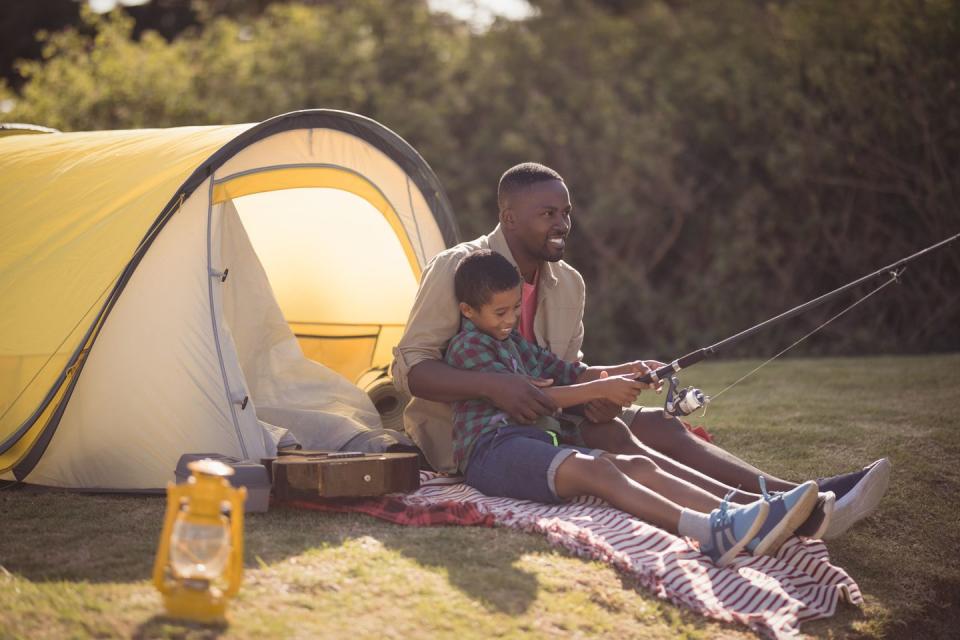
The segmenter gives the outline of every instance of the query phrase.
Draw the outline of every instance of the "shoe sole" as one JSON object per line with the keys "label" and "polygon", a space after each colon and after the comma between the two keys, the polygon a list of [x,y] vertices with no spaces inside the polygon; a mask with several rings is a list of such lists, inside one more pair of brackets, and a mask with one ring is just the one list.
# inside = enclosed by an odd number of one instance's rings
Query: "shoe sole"
{"label": "shoe sole", "polygon": [[[836,502],[833,521],[823,537],[824,540],[834,539],[844,533],[858,521],[871,515],[878,506],[889,485],[891,465],[887,459],[882,459],[872,464],[870,470],[852,490],[841,499]],[[855,501],[861,501],[868,506],[861,508],[854,512],[846,513],[845,508]],[[862,495],[857,489],[862,486],[867,488]]]}
{"label": "shoe sole", "polygon": [[772,555],[776,553],[785,541],[791,537],[796,529],[806,521],[816,504],[818,496],[818,490],[815,483],[810,482],[807,490],[787,513],[785,517],[761,540],[753,551],[753,555]]}
{"label": "shoe sole", "polygon": [[759,504],[759,514],[755,519],[747,533],[725,553],[716,560],[715,564],[721,567],[728,566],[736,557],[756,535],[764,523],[769,512],[769,505],[765,503]]}
{"label": "shoe sole", "polygon": [[824,517],[817,530],[808,537],[812,539],[822,539],[829,528],[835,508],[836,502],[835,494],[832,492],[827,492],[828,497],[824,501],[823,509]]}

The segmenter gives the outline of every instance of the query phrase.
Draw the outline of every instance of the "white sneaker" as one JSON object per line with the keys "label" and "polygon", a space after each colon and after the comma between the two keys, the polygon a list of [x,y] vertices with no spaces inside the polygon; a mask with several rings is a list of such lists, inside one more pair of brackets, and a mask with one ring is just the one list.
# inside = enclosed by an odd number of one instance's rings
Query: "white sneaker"
{"label": "white sneaker", "polygon": [[825,540],[833,539],[843,534],[858,521],[870,515],[875,511],[889,484],[891,468],[891,464],[887,458],[883,458],[866,467],[870,470],[850,491],[835,503],[833,513],[828,526],[822,537]]}

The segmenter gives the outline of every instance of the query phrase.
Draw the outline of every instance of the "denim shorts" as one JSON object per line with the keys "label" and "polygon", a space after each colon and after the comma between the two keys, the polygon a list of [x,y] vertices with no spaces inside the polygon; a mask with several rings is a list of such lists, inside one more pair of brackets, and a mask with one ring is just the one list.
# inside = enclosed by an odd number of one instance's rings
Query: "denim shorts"
{"label": "denim shorts", "polygon": [[489,496],[506,497],[549,503],[564,502],[556,493],[555,480],[556,470],[565,459],[577,452],[599,457],[603,451],[571,445],[555,445],[552,435],[536,427],[507,425],[483,434],[475,443],[469,458],[464,480],[469,485]]}

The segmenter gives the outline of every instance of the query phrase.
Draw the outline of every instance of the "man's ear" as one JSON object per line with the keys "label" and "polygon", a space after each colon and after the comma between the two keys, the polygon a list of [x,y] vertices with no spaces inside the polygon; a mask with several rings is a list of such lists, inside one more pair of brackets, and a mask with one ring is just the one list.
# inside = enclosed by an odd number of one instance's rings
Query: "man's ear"
{"label": "man's ear", "polygon": [[515,222],[515,215],[512,209],[505,207],[500,210],[499,215],[499,220],[502,225],[508,228],[512,228]]}
{"label": "man's ear", "polygon": [[472,320],[474,317],[476,312],[470,305],[464,302],[459,302],[459,308],[462,315]]}

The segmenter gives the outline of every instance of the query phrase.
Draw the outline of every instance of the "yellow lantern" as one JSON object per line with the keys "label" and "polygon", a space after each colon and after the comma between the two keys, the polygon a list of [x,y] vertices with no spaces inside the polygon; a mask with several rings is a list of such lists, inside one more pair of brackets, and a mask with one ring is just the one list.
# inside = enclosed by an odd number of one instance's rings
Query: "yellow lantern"
{"label": "yellow lantern", "polygon": [[216,623],[225,621],[226,601],[238,592],[242,576],[243,550],[243,519],[246,488],[232,488],[227,478],[235,472],[230,466],[218,461],[203,459],[188,464],[191,475],[185,484],[167,483],[167,509],[153,574],[154,584],[162,594],[168,616],[204,623]]}

